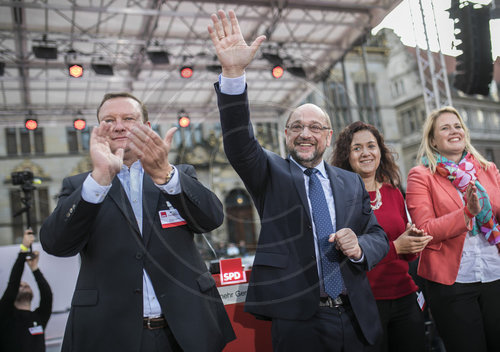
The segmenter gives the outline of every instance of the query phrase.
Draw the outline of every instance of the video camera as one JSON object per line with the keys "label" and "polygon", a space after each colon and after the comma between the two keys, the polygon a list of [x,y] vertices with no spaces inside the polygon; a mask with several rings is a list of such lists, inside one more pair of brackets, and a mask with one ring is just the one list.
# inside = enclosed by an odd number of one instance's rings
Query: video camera
{"label": "video camera", "polygon": [[17,185],[32,184],[34,179],[34,175],[33,172],[29,171],[20,171],[18,172],[12,172],[11,175],[11,180],[13,185]]}

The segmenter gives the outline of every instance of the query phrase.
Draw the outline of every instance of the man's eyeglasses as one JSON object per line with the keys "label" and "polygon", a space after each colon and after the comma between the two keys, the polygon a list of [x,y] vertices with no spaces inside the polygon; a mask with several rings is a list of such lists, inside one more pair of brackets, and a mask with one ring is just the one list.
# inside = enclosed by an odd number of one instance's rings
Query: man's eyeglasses
{"label": "man's eyeglasses", "polygon": [[320,125],[320,124],[303,125],[299,123],[294,123],[291,125],[285,127],[294,133],[300,133],[307,127],[311,133],[318,134],[322,132],[324,130],[330,130],[330,127]]}

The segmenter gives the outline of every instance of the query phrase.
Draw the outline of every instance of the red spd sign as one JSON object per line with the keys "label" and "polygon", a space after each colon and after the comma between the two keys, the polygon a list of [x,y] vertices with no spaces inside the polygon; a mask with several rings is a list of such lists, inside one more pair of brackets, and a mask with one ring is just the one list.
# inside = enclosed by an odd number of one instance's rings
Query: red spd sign
{"label": "red spd sign", "polygon": [[241,258],[235,258],[233,259],[223,259],[219,261],[220,269],[220,275],[221,285],[225,285],[246,282],[246,274],[243,267]]}

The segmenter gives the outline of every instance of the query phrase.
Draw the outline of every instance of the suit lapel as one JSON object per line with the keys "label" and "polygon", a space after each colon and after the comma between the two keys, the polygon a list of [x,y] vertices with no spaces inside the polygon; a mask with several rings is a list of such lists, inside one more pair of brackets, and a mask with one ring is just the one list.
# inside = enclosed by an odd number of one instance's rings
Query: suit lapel
{"label": "suit lapel", "polygon": [[335,226],[335,232],[344,227],[345,213],[345,201],[346,199],[345,194],[344,183],[342,179],[338,175],[334,168],[329,165],[325,162],[325,169],[326,169],[332,190],[334,200],[335,212],[335,219],[336,217]]}
{"label": "suit lapel", "polygon": [[137,223],[135,220],[135,216],[129,200],[125,191],[118,177],[115,177],[113,180],[112,186],[108,194],[109,196],[115,203],[124,216],[131,227],[137,234],[139,236],[141,236]]}
{"label": "suit lapel", "polygon": [[291,174],[293,182],[298,193],[303,206],[308,216],[310,222],[312,223],[312,217],[310,213],[310,210],[307,196],[304,183],[304,174],[300,168],[296,163],[289,159],[288,160]]}
{"label": "suit lapel", "polygon": [[[146,247],[151,237],[152,228],[157,226],[158,230],[161,226],[159,220],[156,214],[158,210],[158,205],[159,199],[161,192],[154,184],[151,178],[144,172],[143,185],[142,201],[143,207],[143,236]],[[166,203],[164,208],[167,208]]]}

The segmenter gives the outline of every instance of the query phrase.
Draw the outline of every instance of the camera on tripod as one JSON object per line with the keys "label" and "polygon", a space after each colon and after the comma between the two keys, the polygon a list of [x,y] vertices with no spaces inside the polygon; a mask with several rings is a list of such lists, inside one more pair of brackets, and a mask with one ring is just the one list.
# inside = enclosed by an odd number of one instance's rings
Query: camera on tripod
{"label": "camera on tripod", "polygon": [[12,172],[11,175],[11,180],[13,185],[17,185],[32,184],[34,179],[34,175],[33,172],[29,171],[20,171],[18,172]]}

